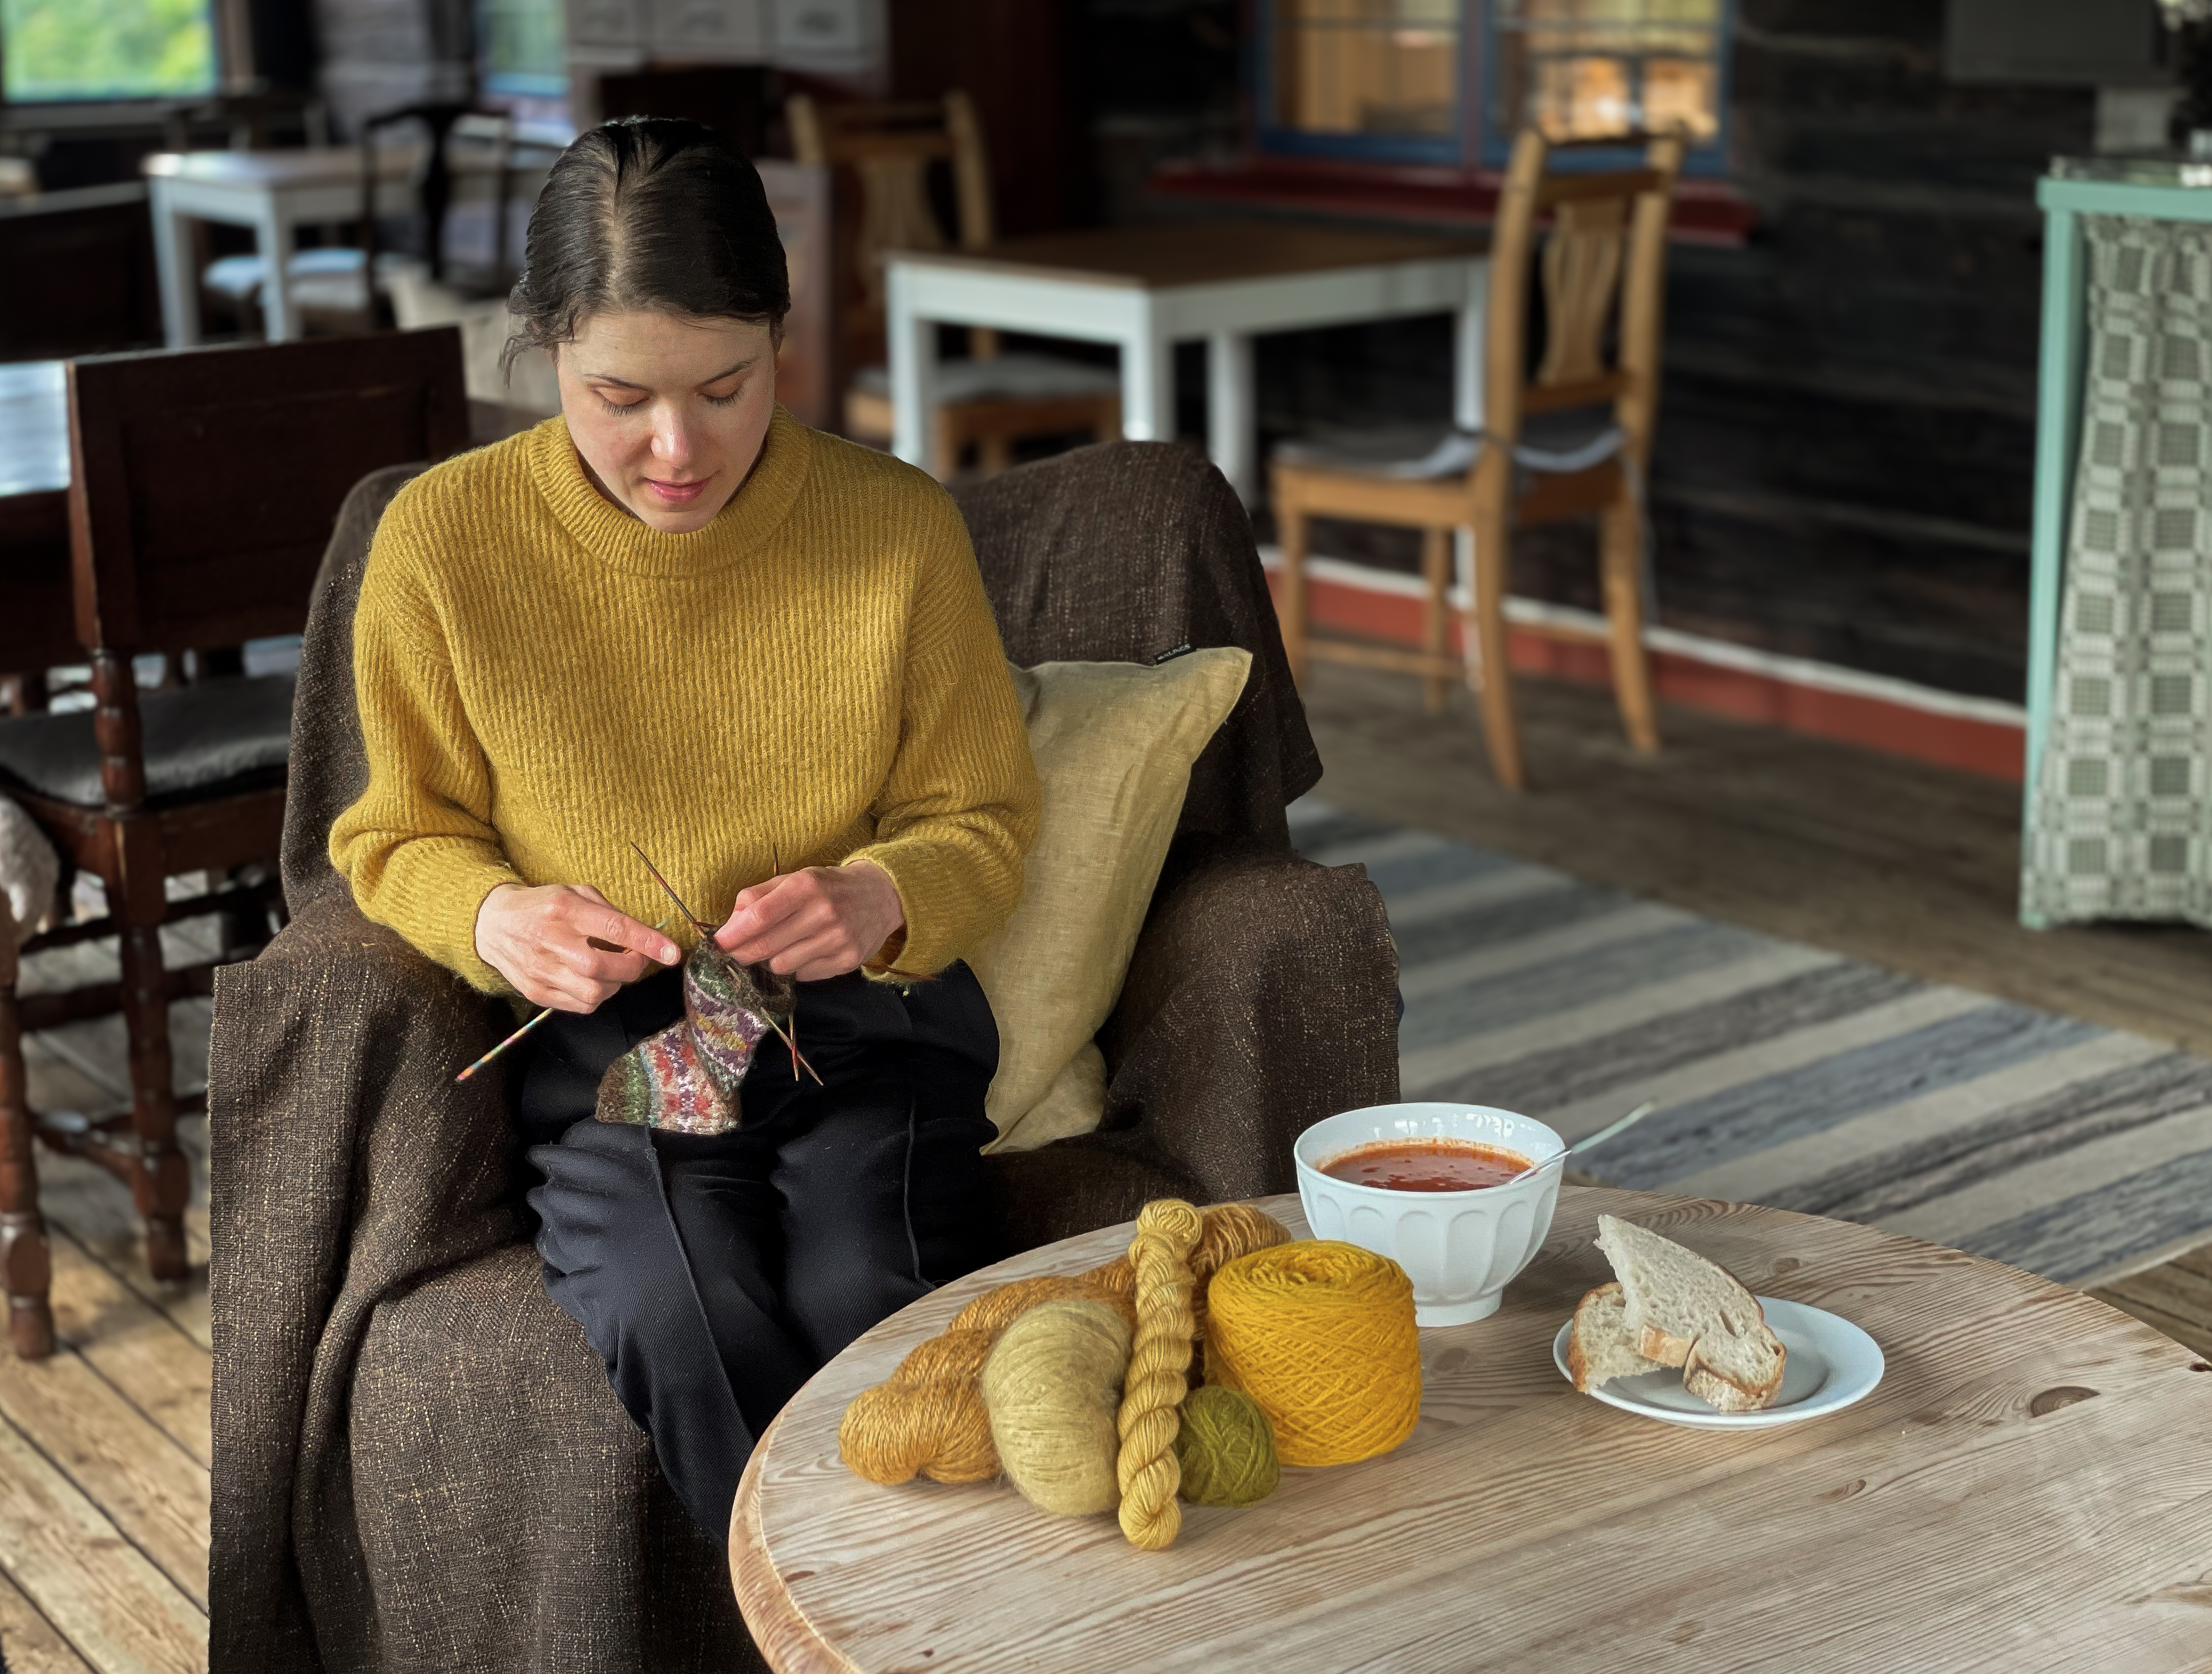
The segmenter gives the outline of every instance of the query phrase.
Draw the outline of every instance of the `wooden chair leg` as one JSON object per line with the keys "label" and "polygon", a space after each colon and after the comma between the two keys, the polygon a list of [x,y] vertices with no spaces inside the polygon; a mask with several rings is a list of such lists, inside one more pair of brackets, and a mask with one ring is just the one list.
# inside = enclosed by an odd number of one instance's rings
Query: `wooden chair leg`
{"label": "wooden chair leg", "polygon": [[1616,699],[1627,736],[1634,748],[1650,754],[1660,748],[1655,705],[1644,643],[1640,520],[1632,496],[1625,489],[1620,499],[1601,513],[1600,536],[1602,584]]}
{"label": "wooden chair leg", "polygon": [[164,967],[157,925],[125,923],[120,934],[121,973],[132,1099],[132,1123],[138,1145],[131,1175],[134,1198],[144,1226],[149,1269],[157,1281],[183,1281],[189,1274],[183,1219],[190,1192],[189,1169],[175,1140],[176,1115]]}
{"label": "wooden chair leg", "polygon": [[[1448,654],[1450,617],[1449,597],[1452,563],[1450,532],[1442,528],[1427,528],[1423,531],[1422,563],[1426,591],[1424,604],[1424,648],[1428,655],[1440,660]],[[1429,714],[1441,713],[1445,707],[1449,685],[1444,673],[1432,671],[1424,678],[1425,703]]]}
{"label": "wooden chair leg", "polygon": [[1502,461],[1499,469],[1484,471],[1477,486],[1474,527],[1474,590],[1469,625],[1480,651],[1479,693],[1493,774],[1503,787],[1517,792],[1527,788],[1513,703],[1504,605],[1509,577],[1509,472]]}
{"label": "wooden chair leg", "polygon": [[1305,511],[1285,496],[1279,478],[1275,497],[1281,565],[1281,585],[1278,599],[1278,618],[1286,659],[1294,684],[1303,686],[1307,671],[1307,599],[1304,566],[1308,554],[1309,528]]}
{"label": "wooden chair leg", "polygon": [[933,472],[940,482],[950,482],[959,471],[961,453],[968,438],[957,415],[948,406],[940,406],[932,417],[932,428],[933,444]]}
{"label": "wooden chair leg", "polygon": [[40,1207],[33,1130],[21,1044],[12,938],[0,927],[5,981],[0,988],[0,1279],[8,1294],[10,1336],[18,1357],[28,1360],[45,1358],[54,1351],[55,1336],[50,1300],[51,1266],[47,1236]]}
{"label": "wooden chair leg", "polygon": [[978,441],[979,473],[986,477],[995,476],[1010,468],[1012,463],[1012,439],[1003,432],[983,435]]}

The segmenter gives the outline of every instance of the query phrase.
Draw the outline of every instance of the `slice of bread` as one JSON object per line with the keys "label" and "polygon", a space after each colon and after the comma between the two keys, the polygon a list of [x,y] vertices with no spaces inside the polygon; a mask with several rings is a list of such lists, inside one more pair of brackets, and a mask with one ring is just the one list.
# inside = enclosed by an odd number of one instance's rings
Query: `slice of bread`
{"label": "slice of bread", "polygon": [[1779,1392],[1786,1354],[1751,1291],[1724,1269],[1654,1232],[1608,1215],[1600,1216],[1598,1241],[1623,1286],[1626,1327],[1634,1334],[1639,1354],[1659,1363],[1684,1367],[1686,1388],[1722,1410],[1748,1411],[1769,1405]]}
{"label": "slice of bread", "polygon": [[1662,1369],[1661,1363],[1639,1353],[1626,1322],[1626,1306],[1621,1285],[1616,1281],[1588,1292],[1577,1307],[1567,1348],[1568,1367],[1577,1389],[1585,1393],[1612,1379]]}

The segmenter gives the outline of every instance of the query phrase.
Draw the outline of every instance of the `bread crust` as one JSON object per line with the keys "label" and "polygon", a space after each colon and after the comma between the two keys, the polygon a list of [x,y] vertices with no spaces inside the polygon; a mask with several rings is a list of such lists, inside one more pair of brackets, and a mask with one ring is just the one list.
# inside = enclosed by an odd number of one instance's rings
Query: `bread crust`
{"label": "bread crust", "polygon": [[1657,1326],[1646,1324],[1640,1330],[1638,1344],[1638,1351],[1647,1357],[1668,1367],[1681,1367],[1685,1365],[1694,1345],[1693,1340],[1670,1333]]}
{"label": "bread crust", "polygon": [[1744,1412],[1762,1409],[1771,1405],[1779,1393],[1786,1367],[1787,1347],[1769,1330],[1775,1348],[1771,1377],[1755,1386],[1746,1386],[1704,1362],[1693,1344],[1683,1366],[1683,1385],[1688,1392],[1723,1412]]}

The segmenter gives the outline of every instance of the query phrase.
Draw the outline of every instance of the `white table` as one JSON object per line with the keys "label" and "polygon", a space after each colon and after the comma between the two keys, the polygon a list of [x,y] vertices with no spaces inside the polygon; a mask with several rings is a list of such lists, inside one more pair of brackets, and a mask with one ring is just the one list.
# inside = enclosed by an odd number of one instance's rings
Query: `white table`
{"label": "white table", "polygon": [[981,253],[888,252],[887,332],[897,457],[927,468],[937,324],[965,325],[1115,344],[1120,350],[1122,435],[1128,439],[1173,439],[1175,343],[1201,338],[1208,344],[1208,454],[1248,502],[1259,486],[1251,338],[1257,334],[1446,312],[1455,316],[1455,421],[1467,429],[1480,427],[1484,312],[1489,266],[1479,247],[1463,242],[1277,222],[1193,222],[1108,228],[1005,241]]}
{"label": "white table", "polygon": [[[263,285],[262,304],[269,341],[289,341],[301,336],[301,323],[290,296],[289,267],[299,227],[356,221],[362,199],[362,151],[350,146],[266,151],[220,151],[156,154],[146,159],[166,338],[170,348],[188,347],[201,341],[198,277],[186,221],[198,219],[246,227],[255,231],[259,253],[276,282]],[[379,149],[376,206],[379,215],[403,215],[415,205],[411,179],[418,161],[417,148],[396,146]]]}

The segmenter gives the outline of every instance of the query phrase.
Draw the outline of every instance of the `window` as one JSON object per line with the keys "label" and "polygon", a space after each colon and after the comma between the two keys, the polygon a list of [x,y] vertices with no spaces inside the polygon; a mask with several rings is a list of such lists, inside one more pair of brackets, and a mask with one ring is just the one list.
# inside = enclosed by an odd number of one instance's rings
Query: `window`
{"label": "window", "polygon": [[13,102],[204,96],[214,91],[218,81],[211,0],[0,0],[0,95]]}
{"label": "window", "polygon": [[1624,131],[1678,129],[1686,135],[1693,150],[1716,151],[1720,133],[1723,0],[1494,0],[1492,119],[1486,151],[1502,159],[1521,121],[1531,122],[1554,139],[1583,138]]}
{"label": "window", "polygon": [[1262,126],[1272,149],[1410,161],[1455,161],[1460,151],[1461,82],[1463,64],[1460,0],[1273,0],[1263,13],[1261,50],[1268,81]]}
{"label": "window", "polygon": [[1717,173],[1723,157],[1729,0],[1261,0],[1256,53],[1262,150],[1381,161],[1501,166],[1520,125],[1532,121],[1557,140],[1641,130],[1679,129],[1690,138],[1692,172]]}
{"label": "window", "polygon": [[477,0],[477,21],[482,85],[488,94],[531,99],[565,97],[568,88],[562,0]]}

